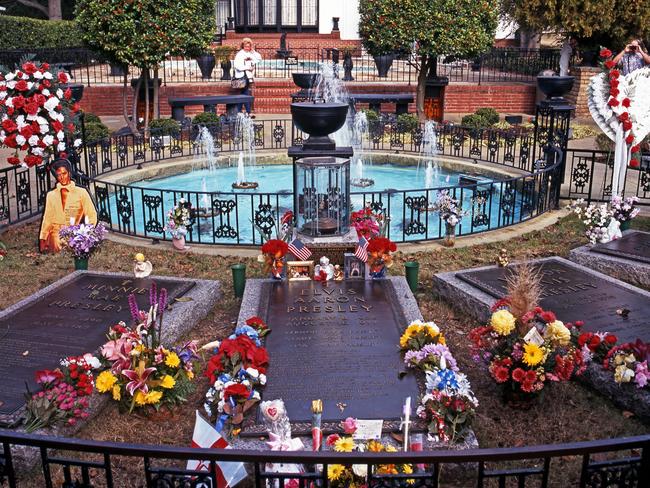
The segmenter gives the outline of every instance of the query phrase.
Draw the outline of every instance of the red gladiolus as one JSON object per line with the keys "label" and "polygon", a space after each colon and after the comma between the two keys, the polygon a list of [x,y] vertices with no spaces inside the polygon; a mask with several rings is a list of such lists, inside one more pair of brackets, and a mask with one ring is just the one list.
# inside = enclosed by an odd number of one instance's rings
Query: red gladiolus
{"label": "red gladiolus", "polygon": [[615,98],[610,98],[609,102],[608,100],[608,105],[611,107],[615,107],[619,105],[620,104],[619,101]]}
{"label": "red gladiolus", "polygon": [[601,50],[599,54],[601,58],[608,58],[612,56],[612,51],[606,48],[605,48]]}
{"label": "red gladiolus", "polygon": [[[634,141],[634,136],[631,134],[629,134],[625,139],[626,144],[632,144]],[[624,127],[625,129],[625,125],[624,123]]]}
{"label": "red gladiolus", "polygon": [[631,103],[630,99],[626,97],[626,98],[623,99],[621,103],[623,107],[627,107],[626,108],[630,107]]}
{"label": "red gladiolus", "polygon": [[604,62],[604,66],[608,69],[612,69],[615,65],[615,64],[613,60],[608,60]]}
{"label": "red gladiolus", "polygon": [[632,168],[639,168],[640,164],[639,160],[635,158],[632,158],[629,163],[629,166]]}

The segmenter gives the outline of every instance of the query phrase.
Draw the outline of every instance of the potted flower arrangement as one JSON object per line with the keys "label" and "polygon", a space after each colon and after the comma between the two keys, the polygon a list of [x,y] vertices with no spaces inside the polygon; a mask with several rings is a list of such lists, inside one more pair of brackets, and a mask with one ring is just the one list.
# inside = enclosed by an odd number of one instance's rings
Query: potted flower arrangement
{"label": "potted flower arrangement", "polygon": [[[38,64],[27,61],[17,70],[0,75],[0,113],[2,117],[0,128],[0,144],[15,151],[14,155],[6,160],[13,165],[23,164],[30,167],[40,164],[49,156],[67,157],[67,140],[72,140],[75,126],[74,121],[80,105],[74,101],[72,89],[64,86],[69,82],[69,75],[63,72],[51,73],[48,63]],[[18,156],[18,150],[27,152],[22,161]],[[73,144],[77,148],[81,143],[81,139],[76,139]]]}
{"label": "potted flower arrangement", "polygon": [[206,394],[204,408],[219,432],[224,432],[229,436],[236,434],[236,430],[243,420],[246,412],[260,400],[259,388],[266,384],[266,375],[269,359],[267,350],[262,346],[261,339],[270,332],[265,323],[258,317],[252,317],[247,320],[245,325],[237,327],[232,335],[222,341],[208,344],[202,348],[216,351],[207,363],[205,374],[210,380],[211,386]]}
{"label": "potted flower arrangement", "polygon": [[489,325],[472,329],[470,336],[474,358],[485,363],[491,376],[502,388],[505,402],[515,408],[530,409],[548,383],[568,380],[575,374],[580,374],[586,368],[581,350],[577,347],[573,338],[578,335],[580,323],[566,324],[558,320],[553,312],[544,310],[537,305],[540,295],[539,277],[528,264],[518,265],[515,274],[508,277],[508,297],[497,301],[493,307]]}
{"label": "potted flower arrangement", "polygon": [[215,46],[212,50],[214,56],[219,63],[222,70],[221,80],[231,80],[231,75],[232,63],[230,59],[235,50],[232,46],[219,45],[221,46]]}
{"label": "potted flower arrangement", "polygon": [[585,234],[591,245],[609,242],[616,234],[617,229],[614,229],[617,225],[616,219],[613,218],[613,210],[606,204],[595,205],[597,204],[584,205],[584,199],[579,199],[569,207],[578,217],[586,227]]}
{"label": "potted flower arrangement", "polygon": [[396,244],[386,237],[376,236],[369,240],[367,249],[368,255],[368,264],[371,275],[373,279],[379,279],[385,276],[387,268],[391,267],[393,263],[391,252],[395,252],[397,248]]}
{"label": "potted flower arrangement", "polygon": [[640,389],[650,386],[650,372],[648,368],[648,364],[650,360],[650,343],[645,343],[639,339],[634,343],[627,343],[616,346],[612,348],[607,353],[603,362],[603,367],[614,372],[614,378],[615,382],[620,384],[627,383],[633,384]]}
{"label": "potted flower arrangement", "polygon": [[356,230],[357,236],[359,239],[363,236],[366,240],[370,240],[371,238],[384,235],[387,228],[387,221],[381,213],[375,213],[368,205],[362,209],[352,213],[350,218],[352,227]]}
{"label": "potted flower arrangement", "polygon": [[103,223],[99,222],[96,226],[88,222],[64,227],[59,231],[59,236],[61,241],[63,250],[69,251],[73,256],[76,270],[88,270],[88,258],[99,248],[106,235],[106,229]]}
{"label": "potted flower arrangement", "polygon": [[167,213],[167,224],[163,229],[171,234],[173,247],[179,251],[183,251],[187,249],[185,245],[185,237],[191,224],[190,213],[190,204],[182,197],[173,208]]}
{"label": "potted flower arrangement", "polygon": [[139,310],[134,294],[129,296],[130,311],[135,327],[129,327],[123,321],[111,327],[108,334],[108,341],[100,349],[101,370],[96,379],[95,386],[98,392],[108,394],[119,404],[121,410],[131,413],[135,410],[148,411],[152,408],[157,412],[163,407],[169,408],[185,401],[188,393],[192,390],[192,381],[194,377],[193,362],[197,357],[197,341],[190,341],[178,347],[168,348],[162,344],[162,328],[164,311],[167,306],[167,291],[163,287],[159,294],[154,283],[150,290],[150,307],[148,312]]}
{"label": "potted flower arrangement", "polygon": [[282,279],[285,269],[284,259],[288,251],[288,244],[286,241],[279,239],[270,239],[263,244],[261,248],[262,253],[257,260],[265,264],[265,272],[270,273],[272,278],[277,279]]}
{"label": "potted flower arrangement", "polygon": [[629,229],[631,222],[638,214],[641,210],[636,205],[640,199],[635,196],[622,198],[624,197],[616,195],[612,197],[610,204],[613,218],[616,219],[620,224],[620,229],[621,231]]}
{"label": "potted flower arrangement", "polygon": [[437,211],[445,224],[445,236],[443,244],[448,247],[452,247],[455,242],[455,229],[457,225],[468,212],[463,210],[460,201],[450,195],[448,189],[438,192],[436,201],[433,207],[434,211]]}

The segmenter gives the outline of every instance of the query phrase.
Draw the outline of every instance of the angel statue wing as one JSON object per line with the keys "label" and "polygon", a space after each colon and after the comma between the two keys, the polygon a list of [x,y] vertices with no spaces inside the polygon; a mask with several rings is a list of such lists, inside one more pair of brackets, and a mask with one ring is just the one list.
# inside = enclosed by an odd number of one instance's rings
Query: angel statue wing
{"label": "angel statue wing", "polygon": [[616,126],[620,123],[612,109],[607,103],[609,99],[609,92],[610,88],[607,74],[603,72],[591,78],[587,91],[587,101],[588,107],[593,119],[604,133],[613,141],[616,139]]}
{"label": "angel statue wing", "polygon": [[631,102],[629,109],[630,116],[632,121],[632,129],[634,136],[634,144],[639,144],[650,132],[650,67],[645,67],[637,70],[625,77],[627,84],[627,96]]}

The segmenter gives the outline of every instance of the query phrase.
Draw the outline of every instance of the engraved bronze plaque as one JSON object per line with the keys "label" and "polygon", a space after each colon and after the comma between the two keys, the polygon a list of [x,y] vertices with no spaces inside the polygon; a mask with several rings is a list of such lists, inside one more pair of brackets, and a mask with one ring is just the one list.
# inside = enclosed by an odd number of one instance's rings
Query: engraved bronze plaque
{"label": "engraved bronze plaque", "polygon": [[[650,301],[647,296],[624,287],[612,281],[601,278],[558,260],[552,259],[535,264],[543,275],[542,282],[542,298],[540,306],[555,313],[559,320],[566,322],[584,321],[584,331],[607,331],[617,335],[620,342],[635,341],[638,337],[645,341],[650,341]],[[491,295],[496,298],[502,298],[506,293],[506,273],[512,272],[513,268],[495,268],[457,273],[456,276]],[[629,309],[627,317],[620,315],[616,310]]]}
{"label": "engraved bronze plaque", "polygon": [[[128,301],[129,294],[134,293],[141,309],[148,308],[151,279],[140,279],[94,274],[82,274],[46,295],[0,320],[0,376],[2,383],[0,390],[0,416],[9,416],[23,407],[26,382],[31,391],[39,391],[34,379],[35,372],[42,369],[55,369],[63,357],[96,351],[105,341],[108,328],[122,320],[131,323]],[[167,289],[171,300],[186,293],[195,283],[156,278],[156,284]]]}
{"label": "engraved bronze plaque", "polygon": [[405,398],[411,396],[415,403],[418,393],[418,384],[413,374],[399,380],[398,373],[404,369],[399,350],[400,331],[406,326],[393,306],[388,293],[389,283],[380,281],[314,282],[275,282],[271,288],[267,320],[272,332],[265,338],[270,360],[267,384],[263,391],[264,399],[283,399],[291,422],[309,422],[311,418],[311,400],[323,399],[323,422],[342,420],[349,416],[366,419],[396,419],[400,417]]}
{"label": "engraved bronze plaque", "polygon": [[603,244],[599,244],[593,247],[591,251],[646,263],[650,263],[650,233],[634,231],[625,234],[622,238]]}

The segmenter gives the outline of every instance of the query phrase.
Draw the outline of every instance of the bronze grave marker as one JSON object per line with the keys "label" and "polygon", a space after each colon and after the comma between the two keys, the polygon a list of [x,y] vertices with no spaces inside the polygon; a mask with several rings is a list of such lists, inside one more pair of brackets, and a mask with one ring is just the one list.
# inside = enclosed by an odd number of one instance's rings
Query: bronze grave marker
{"label": "bronze grave marker", "polygon": [[650,263],[650,233],[644,232],[634,231],[625,234],[622,238],[603,244],[598,244],[592,248],[592,251],[600,253],[628,259],[645,263]]}

